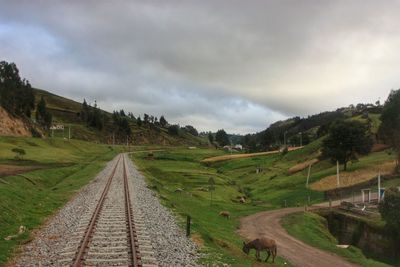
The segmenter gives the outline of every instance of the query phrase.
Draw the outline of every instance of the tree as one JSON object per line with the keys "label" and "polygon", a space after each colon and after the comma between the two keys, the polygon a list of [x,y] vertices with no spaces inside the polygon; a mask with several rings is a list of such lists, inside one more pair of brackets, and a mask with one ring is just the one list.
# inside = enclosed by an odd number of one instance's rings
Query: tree
{"label": "tree", "polygon": [[47,128],[48,128],[51,126],[52,122],[52,114],[47,110],[46,103],[43,97],[43,95],[37,105],[36,112],[36,121],[43,126]]}
{"label": "tree", "polygon": [[126,136],[131,136],[132,133],[131,128],[129,122],[129,118],[121,112],[115,111],[114,111],[112,115],[113,125],[114,125],[114,129],[116,129],[115,133],[117,134],[117,135],[121,140],[126,138]]}
{"label": "tree", "polygon": [[89,107],[90,112],[89,110],[88,125],[90,126],[99,129],[97,130],[102,130],[104,125],[104,118],[103,118],[101,110],[99,109],[97,105],[97,101],[95,99],[95,103],[93,107]]}
{"label": "tree", "polygon": [[144,124],[148,124],[149,123],[149,119],[150,119],[148,114],[145,113],[144,116],[143,120]]}
{"label": "tree", "polygon": [[368,154],[372,147],[373,142],[367,126],[361,122],[350,120],[337,120],[331,126],[328,135],[324,140],[322,146],[322,157],[329,158],[334,162],[339,161],[340,164],[344,164],[344,170],[347,170],[347,162],[350,160],[357,159],[357,154]]}
{"label": "tree", "polygon": [[389,96],[384,105],[383,110],[381,116],[381,124],[378,132],[381,139],[387,143],[393,146],[393,147],[397,152],[397,170],[399,170],[400,152],[400,90],[391,91]]}
{"label": "tree", "polygon": [[139,117],[138,115],[137,124],[140,128],[142,125],[142,120],[140,116]]}
{"label": "tree", "polygon": [[212,133],[210,131],[208,134],[208,139],[211,145],[212,143],[213,145],[214,139],[214,137]]}
{"label": "tree", "polygon": [[215,141],[221,146],[225,146],[230,144],[229,138],[226,132],[222,129],[220,130],[218,130],[215,137]]}
{"label": "tree", "polygon": [[29,82],[24,79],[22,81],[19,75],[19,71],[15,63],[9,63],[1,60],[0,65],[0,105],[5,109],[12,114],[16,115],[29,117],[31,116],[31,112],[34,108],[34,99],[35,101],[33,90]]}
{"label": "tree", "polygon": [[179,135],[179,131],[180,129],[179,125],[172,125],[168,127],[168,131],[170,135]]}
{"label": "tree", "polygon": [[168,124],[168,123],[164,116],[162,115],[159,120],[160,124],[162,127],[166,127]]}
{"label": "tree", "polygon": [[185,130],[190,133],[190,134],[194,136],[198,136],[198,132],[197,129],[196,129],[192,126],[191,125],[187,125],[186,127],[185,125]]}
{"label": "tree", "polygon": [[400,193],[398,189],[394,187],[392,187],[385,191],[385,195],[384,199],[379,205],[379,210],[381,214],[382,217],[386,222],[387,227],[392,231],[394,231],[398,236],[400,233]]}
{"label": "tree", "polygon": [[82,122],[83,120],[86,124],[87,122],[89,111],[89,107],[85,99],[84,100],[82,104],[82,107],[80,115]]}

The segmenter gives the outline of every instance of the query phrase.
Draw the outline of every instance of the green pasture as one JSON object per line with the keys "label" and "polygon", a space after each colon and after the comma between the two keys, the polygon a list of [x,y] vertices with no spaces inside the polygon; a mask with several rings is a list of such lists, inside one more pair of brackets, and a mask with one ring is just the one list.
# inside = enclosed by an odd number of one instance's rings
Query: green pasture
{"label": "green pasture", "polygon": [[[204,243],[203,249],[209,253],[207,258],[202,259],[205,264],[222,259],[233,266],[259,266],[253,259],[254,255],[247,257],[241,250],[242,239],[236,234],[239,223],[239,218],[260,211],[279,208],[285,206],[302,206],[324,201],[323,194],[306,188],[307,169],[291,175],[288,173],[288,169],[297,164],[317,157],[320,148],[321,140],[317,140],[302,149],[282,154],[277,154],[230,160],[212,163],[201,163],[202,159],[214,156],[222,155],[227,152],[213,149],[196,149],[178,148],[153,152],[153,156],[149,158],[148,153],[136,153],[131,156],[142,172],[147,178],[148,186],[158,193],[164,205],[172,209],[182,220],[182,228],[187,215],[191,215],[193,222],[192,226],[197,240],[199,235]],[[384,151],[360,158],[357,162],[349,163],[349,171],[358,170],[390,160],[393,156]],[[314,165],[311,172],[310,183],[336,173],[336,166],[326,159]],[[215,182],[215,191],[212,191],[212,204],[208,181],[212,177]],[[229,211],[232,219],[228,220],[218,215],[223,210]],[[246,197],[246,204],[239,203],[240,197]],[[277,264],[282,264],[284,259],[279,259]],[[261,172],[256,173],[257,168],[261,168]]]}

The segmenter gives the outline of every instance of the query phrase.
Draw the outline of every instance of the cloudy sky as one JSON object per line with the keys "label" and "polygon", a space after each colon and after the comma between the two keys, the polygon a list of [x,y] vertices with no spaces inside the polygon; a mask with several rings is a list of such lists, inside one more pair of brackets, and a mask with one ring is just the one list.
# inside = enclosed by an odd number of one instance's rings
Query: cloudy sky
{"label": "cloudy sky", "polygon": [[17,1],[0,0],[0,60],[16,62],[22,75],[35,86],[80,101],[85,98],[92,102],[96,99],[101,108],[111,111],[122,108],[137,115],[146,113],[158,116],[164,114],[168,121],[183,125],[190,124],[201,130],[215,130],[223,128],[232,133],[245,133],[260,131],[274,121],[296,115],[304,116],[361,102],[373,102],[386,99],[389,90],[400,88],[400,2],[396,1],[278,1],[107,1]]}

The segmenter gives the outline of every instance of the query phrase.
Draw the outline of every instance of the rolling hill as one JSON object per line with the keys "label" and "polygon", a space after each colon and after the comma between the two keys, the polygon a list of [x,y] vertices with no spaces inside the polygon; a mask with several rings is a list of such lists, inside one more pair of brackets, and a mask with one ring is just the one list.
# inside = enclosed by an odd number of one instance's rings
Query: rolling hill
{"label": "rolling hill", "polygon": [[[63,125],[65,130],[47,131],[43,131],[44,135],[53,135],[56,137],[63,137],[68,138],[70,129],[71,138],[74,139],[111,144],[127,144],[127,142],[131,145],[147,145],[151,144],[158,145],[182,145],[203,146],[208,144],[207,139],[192,134],[184,128],[180,128],[178,133],[171,133],[168,129],[168,125],[163,127],[159,123],[153,122],[139,124],[136,118],[125,115],[132,133],[129,137],[118,135],[113,118],[112,113],[98,109],[104,122],[103,128],[90,127],[87,122],[83,120],[81,115],[83,107],[82,103],[63,97],[41,89],[33,89],[35,97],[35,107],[42,97],[45,101],[47,110],[52,114],[53,121],[53,125]],[[17,133],[22,131],[24,136],[31,135],[26,129],[38,126],[33,119],[28,119],[21,121],[21,119],[15,116],[10,116],[14,122],[3,125],[4,135],[21,135]],[[36,111],[33,111],[31,118],[35,118]],[[7,112],[3,109],[2,112]]]}

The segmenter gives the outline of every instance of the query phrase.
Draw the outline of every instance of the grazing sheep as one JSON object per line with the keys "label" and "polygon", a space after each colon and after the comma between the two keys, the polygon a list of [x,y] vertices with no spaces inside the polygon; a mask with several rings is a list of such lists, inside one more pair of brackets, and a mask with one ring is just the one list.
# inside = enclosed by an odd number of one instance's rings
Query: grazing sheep
{"label": "grazing sheep", "polygon": [[219,214],[219,215],[228,219],[230,219],[230,212],[228,211],[221,211]]}

